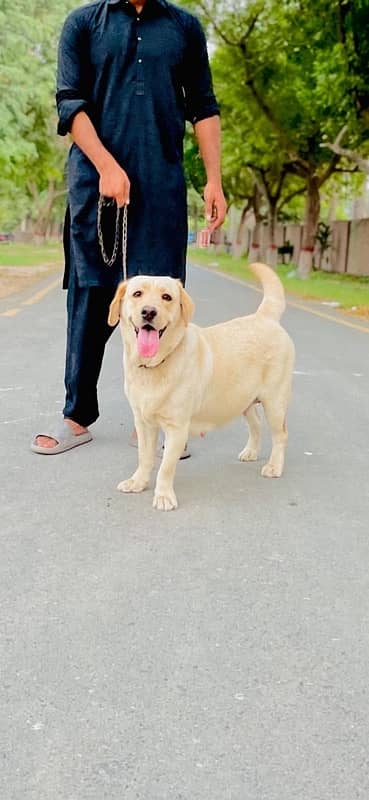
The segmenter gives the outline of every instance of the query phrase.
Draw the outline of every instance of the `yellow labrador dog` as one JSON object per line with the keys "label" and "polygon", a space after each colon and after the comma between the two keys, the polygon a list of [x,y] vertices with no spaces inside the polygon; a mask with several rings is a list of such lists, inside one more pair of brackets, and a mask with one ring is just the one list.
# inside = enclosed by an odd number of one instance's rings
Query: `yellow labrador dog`
{"label": "yellow labrador dog", "polygon": [[257,460],[260,444],[260,422],[255,403],[262,403],[272,434],[272,450],[269,460],[261,470],[264,477],[278,477],[282,475],[287,437],[286,415],[290,397],[295,348],[290,338],[278,322],[285,307],[284,291],[280,280],[271,268],[258,263],[251,268],[263,285],[264,297],[256,313],[205,328],[190,323],[194,308],[192,300],[179,281],[168,277],[137,276],[119,285],[110,307],[109,324],[114,326],[119,319],[124,348],[125,392],[133,411],[138,438],[139,464],[132,477],[120,483],[117,488],[123,492],[141,492],[147,487],[154,464],[159,428],[166,434],[162,462],[157,476],[153,504],[155,508],[168,511],[178,507],[173,484],[177,462],[190,435],[201,435],[228,422],[238,415],[244,415],[249,425],[249,440],[239,455],[241,461]]}

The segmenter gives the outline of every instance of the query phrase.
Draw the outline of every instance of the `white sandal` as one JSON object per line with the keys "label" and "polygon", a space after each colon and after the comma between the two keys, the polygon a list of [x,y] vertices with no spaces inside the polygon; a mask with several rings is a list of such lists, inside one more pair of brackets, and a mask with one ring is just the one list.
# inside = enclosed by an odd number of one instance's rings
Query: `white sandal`
{"label": "white sandal", "polygon": [[[89,431],[79,434],[73,433],[72,429],[66,420],[62,420],[54,428],[47,432],[38,433],[33,439],[31,445],[31,450],[38,454],[49,455],[61,453],[86,443],[90,442],[93,438]],[[41,436],[44,436],[48,438],[55,439],[56,443],[53,447],[45,447],[36,444],[36,439]]]}

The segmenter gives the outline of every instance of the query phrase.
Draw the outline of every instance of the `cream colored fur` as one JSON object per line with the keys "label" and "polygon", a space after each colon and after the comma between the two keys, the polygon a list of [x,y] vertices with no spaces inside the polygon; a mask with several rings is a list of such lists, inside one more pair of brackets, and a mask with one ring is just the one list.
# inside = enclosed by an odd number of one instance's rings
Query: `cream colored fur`
{"label": "cream colored fur", "polygon": [[[264,298],[256,313],[205,328],[189,323],[194,309],[192,301],[180,282],[168,277],[137,276],[119,286],[110,308],[109,323],[114,326],[119,319],[124,348],[125,392],[133,411],[138,438],[139,464],[132,477],[117,486],[123,492],[140,492],[147,487],[154,464],[158,431],[162,429],[165,436],[165,447],[155,486],[153,506],[162,510],[172,510],[178,506],[173,484],[177,462],[189,437],[206,433],[242,414],[249,424],[249,440],[239,455],[241,461],[257,460],[260,447],[260,422],[255,402],[259,401],[263,406],[272,433],[272,450],[269,460],[261,470],[264,477],[278,477],[282,475],[287,438],[286,414],[290,398],[295,346],[279,322],[285,303],[283,287],[273,270],[262,264],[253,264],[252,269],[263,285]],[[165,329],[160,340],[159,351],[155,357],[143,359],[138,354],[135,328],[141,327],[144,321],[140,312],[145,305],[155,308],[158,313],[152,323],[159,330]]]}

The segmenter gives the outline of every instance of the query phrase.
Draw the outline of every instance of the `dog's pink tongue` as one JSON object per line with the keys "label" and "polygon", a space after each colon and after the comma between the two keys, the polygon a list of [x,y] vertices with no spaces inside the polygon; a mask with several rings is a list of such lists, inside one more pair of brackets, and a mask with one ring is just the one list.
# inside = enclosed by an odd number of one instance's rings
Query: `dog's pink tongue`
{"label": "dog's pink tongue", "polygon": [[159,337],[159,332],[153,329],[149,330],[142,328],[138,331],[137,339],[137,343],[139,355],[143,357],[148,358],[155,356],[158,351],[160,342]]}

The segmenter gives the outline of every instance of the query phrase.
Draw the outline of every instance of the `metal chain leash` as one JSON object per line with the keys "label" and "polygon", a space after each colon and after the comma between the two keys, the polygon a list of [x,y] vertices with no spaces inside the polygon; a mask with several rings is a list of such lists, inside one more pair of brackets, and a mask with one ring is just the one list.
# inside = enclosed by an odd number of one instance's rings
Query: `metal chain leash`
{"label": "metal chain leash", "polygon": [[[102,227],[102,211],[103,207],[112,205],[114,201],[101,195],[99,197],[97,211],[97,227],[98,239],[103,260],[108,267],[112,267],[116,259],[119,246],[119,234],[121,210],[117,205],[116,209],[115,230],[114,243],[112,253],[110,257],[107,255],[105,248]],[[128,207],[123,205],[122,234],[122,258],[123,280],[127,280],[127,215]]]}
{"label": "metal chain leash", "polygon": [[122,258],[123,280],[126,281],[127,279],[127,247],[128,225],[128,207],[126,204],[123,208],[122,233]]}

